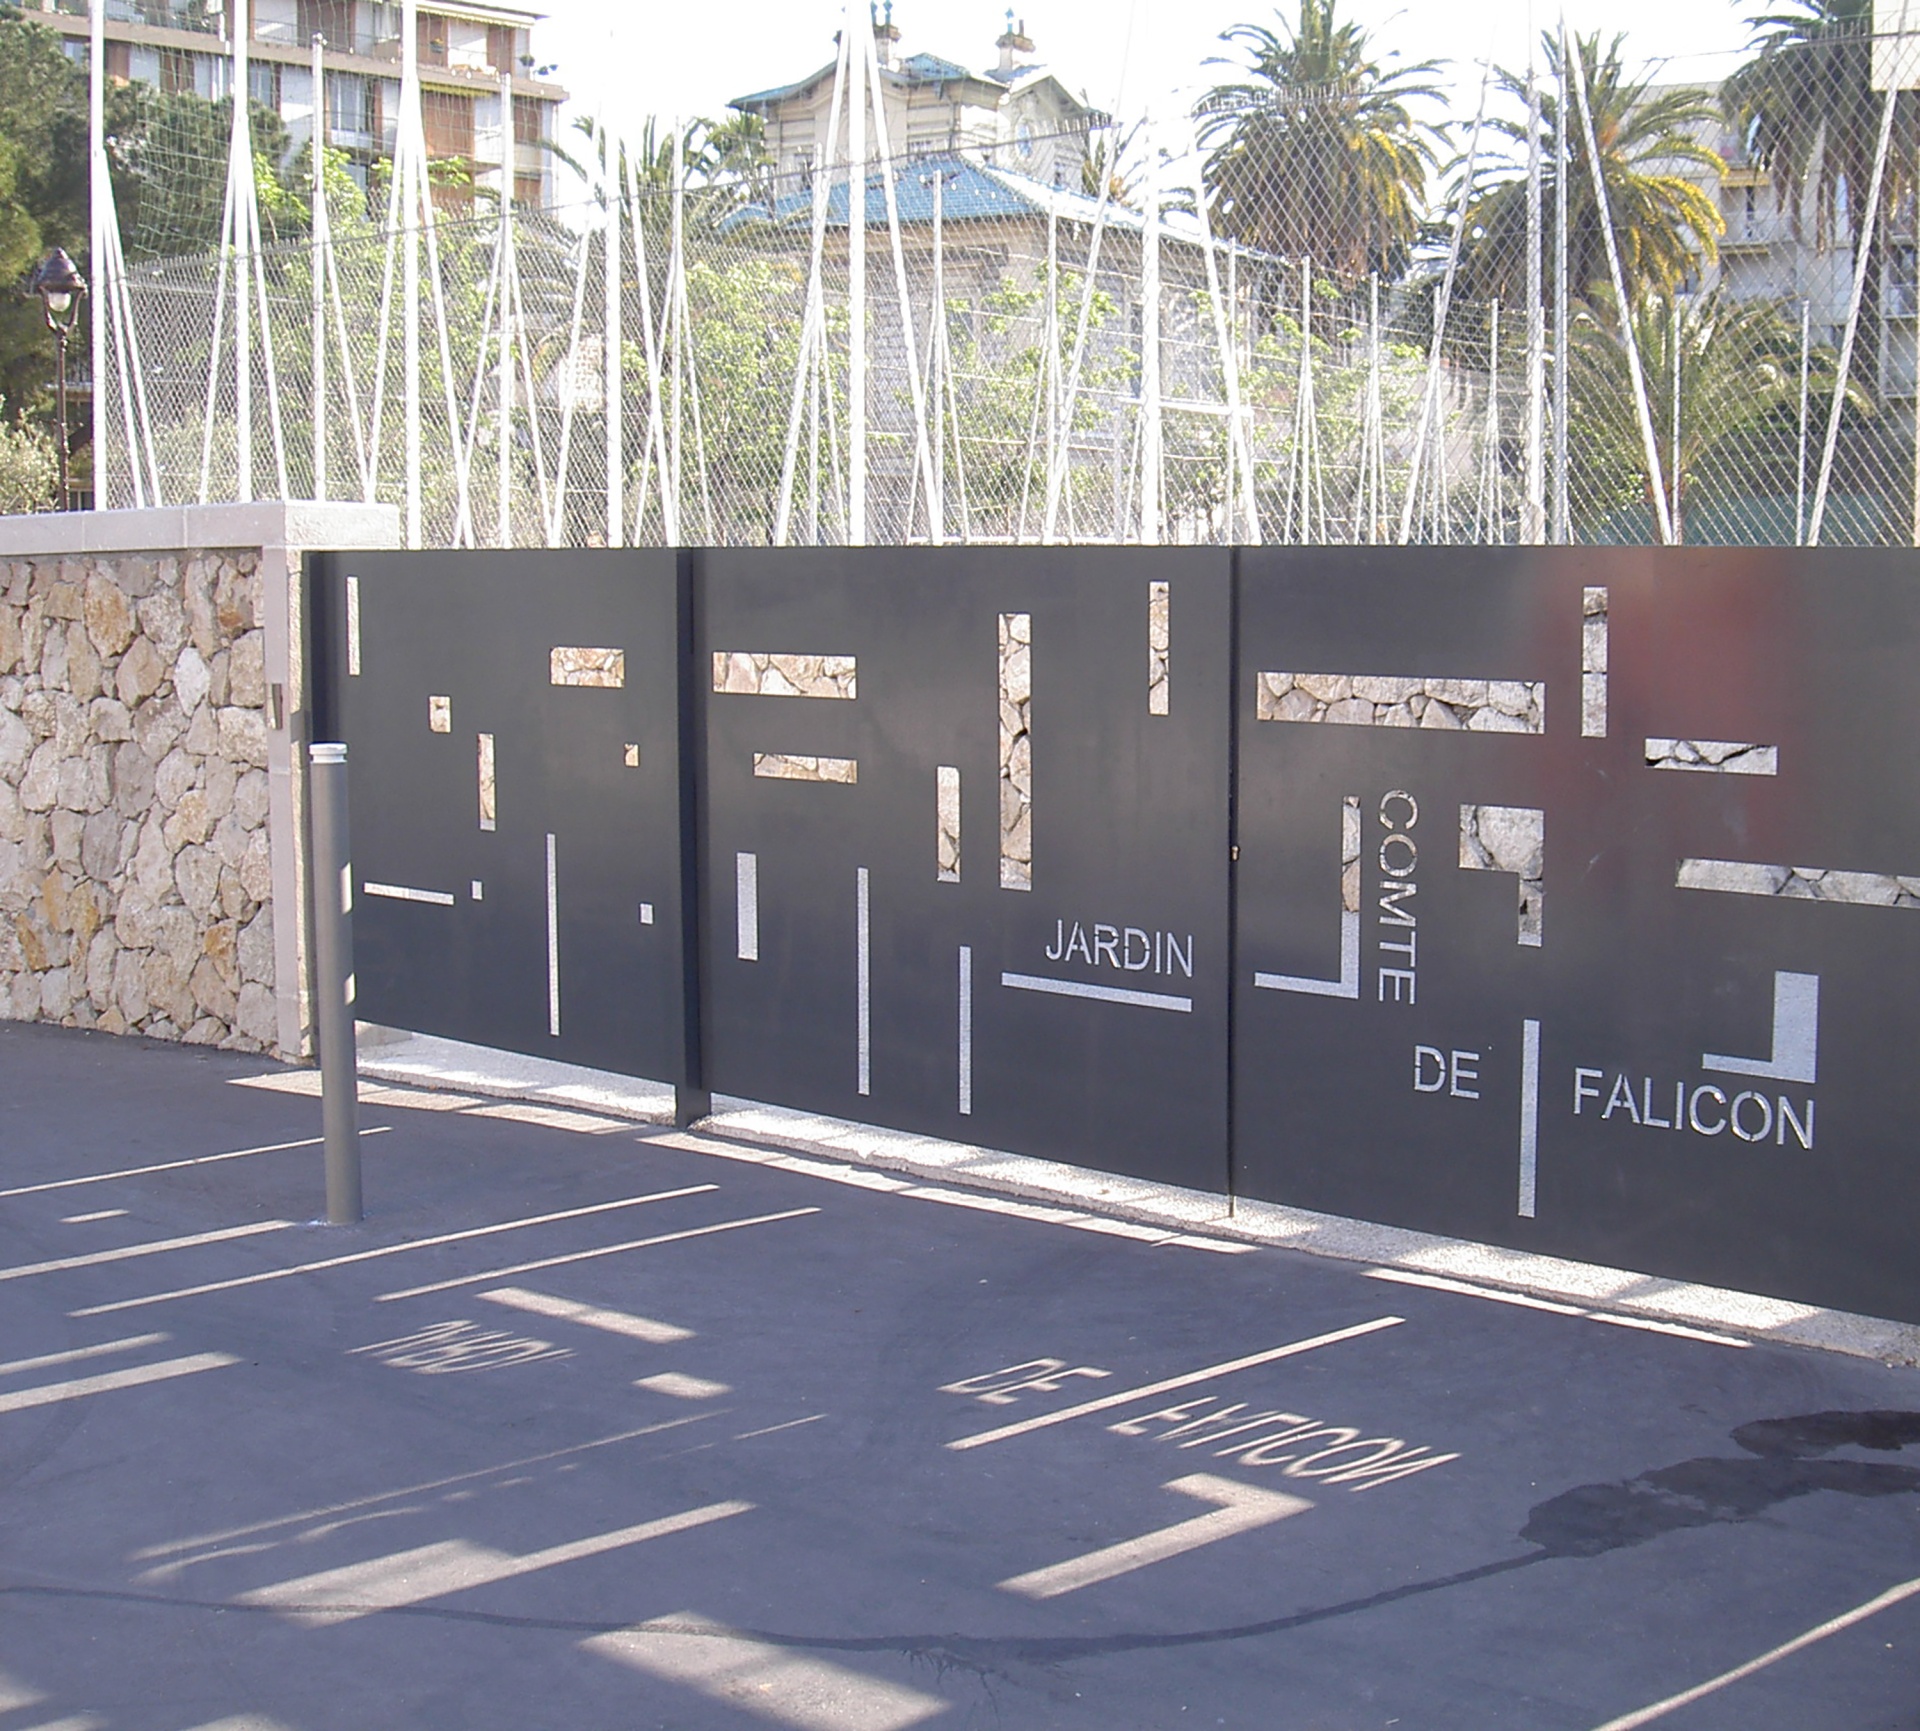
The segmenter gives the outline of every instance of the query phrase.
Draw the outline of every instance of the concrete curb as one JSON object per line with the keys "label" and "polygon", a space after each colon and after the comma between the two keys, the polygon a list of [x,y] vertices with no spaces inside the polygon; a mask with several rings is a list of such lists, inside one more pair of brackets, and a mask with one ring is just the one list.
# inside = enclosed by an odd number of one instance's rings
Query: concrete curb
{"label": "concrete curb", "polygon": [[[951,1184],[1042,1205],[1050,1218],[1122,1221],[1180,1238],[1293,1250],[1364,1264],[1376,1278],[1734,1345],[1763,1342],[1815,1349],[1920,1368],[1920,1326],[1254,1201],[1238,1200],[716,1095],[713,1114],[675,1139],[688,1146],[763,1150],[805,1158]],[[426,1037],[365,1028],[359,1070],[367,1078],[432,1091],[455,1091],[589,1113],[671,1131],[673,1091],[661,1085]]]}

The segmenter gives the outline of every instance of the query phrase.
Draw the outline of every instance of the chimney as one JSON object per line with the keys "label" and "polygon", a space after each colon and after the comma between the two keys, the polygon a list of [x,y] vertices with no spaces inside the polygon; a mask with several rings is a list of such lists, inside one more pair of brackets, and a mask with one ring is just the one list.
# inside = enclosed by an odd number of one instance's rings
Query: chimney
{"label": "chimney", "polygon": [[894,66],[901,35],[899,28],[893,21],[893,0],[885,0],[884,17],[873,25],[877,61],[882,68],[890,68]]}
{"label": "chimney", "polygon": [[1008,78],[1035,63],[1035,51],[1033,42],[1026,33],[1025,21],[1021,20],[1016,28],[1014,11],[1010,9],[1006,12],[1007,30],[995,43],[1001,52],[997,70],[999,77]]}

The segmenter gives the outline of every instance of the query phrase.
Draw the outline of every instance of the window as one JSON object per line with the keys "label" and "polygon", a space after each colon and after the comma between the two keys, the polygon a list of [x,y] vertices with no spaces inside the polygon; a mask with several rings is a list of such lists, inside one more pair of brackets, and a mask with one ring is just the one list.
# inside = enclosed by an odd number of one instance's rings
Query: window
{"label": "window", "polygon": [[276,63],[249,60],[249,99],[278,113],[280,105],[280,68]]}
{"label": "window", "polygon": [[253,35],[255,40],[295,46],[301,39],[299,35],[300,11],[299,0],[252,0]]}

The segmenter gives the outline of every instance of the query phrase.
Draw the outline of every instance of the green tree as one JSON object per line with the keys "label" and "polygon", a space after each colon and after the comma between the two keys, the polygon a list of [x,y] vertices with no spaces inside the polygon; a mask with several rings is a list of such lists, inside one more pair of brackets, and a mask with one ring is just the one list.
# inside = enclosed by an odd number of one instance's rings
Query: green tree
{"label": "green tree", "polygon": [[1442,103],[1434,61],[1396,67],[1377,54],[1364,27],[1338,17],[1336,0],[1300,0],[1298,23],[1235,25],[1220,39],[1247,51],[1239,67],[1242,78],[1213,87],[1197,106],[1200,137],[1208,152],[1204,170],[1215,231],[1272,252],[1303,258],[1352,276],[1399,269],[1419,234],[1443,128],[1418,120],[1414,108],[1423,102]]}
{"label": "green tree", "polygon": [[[1634,305],[1632,319],[1650,402],[1661,469],[1674,511],[1676,538],[1684,541],[1689,512],[1697,505],[1751,506],[1758,476],[1781,469],[1779,457],[1796,443],[1801,337],[1798,309],[1772,300],[1738,300],[1723,291],[1673,302],[1648,295]],[[1577,468],[1576,487],[1588,531],[1608,536],[1606,525],[1635,520],[1650,534],[1653,517],[1652,493],[1623,336],[1609,310],[1607,317],[1584,312],[1573,327],[1570,427]],[[1820,348],[1811,355],[1810,388],[1816,402],[1829,400],[1835,384],[1833,352]],[[1854,408],[1872,412],[1863,395],[1850,393]],[[1678,439],[1675,443],[1676,371]]]}
{"label": "green tree", "polygon": [[[1712,197],[1685,171],[1692,169],[1717,178],[1727,165],[1702,138],[1719,113],[1709,92],[1683,88],[1658,89],[1629,73],[1623,59],[1624,38],[1617,34],[1604,51],[1599,33],[1573,39],[1585,76],[1607,200],[1630,298],[1675,292],[1693,271],[1716,262],[1724,222]],[[1528,185],[1524,169],[1508,165],[1493,169],[1469,207],[1468,234],[1474,238],[1463,265],[1462,295],[1525,305]],[[1569,294],[1585,301],[1610,283],[1605,234],[1580,116],[1566,114],[1571,171],[1568,217]],[[1561,103],[1542,89],[1543,293],[1553,296],[1553,244],[1559,190],[1556,166]],[[1543,37],[1550,85],[1559,88],[1560,40],[1550,32]],[[1526,79],[1504,69],[1496,74],[1501,92],[1524,105]],[[1489,125],[1524,146],[1525,122],[1497,116]]]}

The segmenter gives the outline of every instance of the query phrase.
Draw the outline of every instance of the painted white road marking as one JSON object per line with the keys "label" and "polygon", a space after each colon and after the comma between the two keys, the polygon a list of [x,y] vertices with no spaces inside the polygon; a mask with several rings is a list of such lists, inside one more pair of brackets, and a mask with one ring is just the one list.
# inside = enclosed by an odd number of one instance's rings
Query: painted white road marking
{"label": "painted white road marking", "polygon": [[[719,1187],[712,1184],[699,1185],[602,1203],[420,1239],[215,1282],[93,1306],[69,1313],[78,1318],[239,1288],[409,1252],[498,1234],[711,1191]],[[477,1278],[494,1278],[498,1271]]]}
{"label": "painted white road marking", "polygon": [[1295,1515],[1314,1506],[1306,1499],[1255,1487],[1202,1472],[1173,1480],[1163,1488],[1219,1505],[1214,1513],[1198,1516],[1068,1561],[1022,1574],[997,1583],[1001,1589],[1035,1599],[1051,1599]]}
{"label": "painted white road marking", "polygon": [[481,1299],[522,1312],[565,1321],[654,1344],[668,1344],[692,1338],[693,1331],[633,1314],[516,1287],[504,1287],[477,1294]]}
{"label": "painted white road marking", "polygon": [[1594,1731],[1633,1731],[1676,1710],[1743,1679],[1834,1634],[1839,1633],[1920,1592],[1920,1577],[1901,1583],[1857,1607],[1823,1623],[1749,1661],[1678,1694],[1634,1712],[1609,1720]]}
{"label": "painted white road marking", "polygon": [[0,1363],[0,1376],[10,1376],[36,1370],[56,1367],[166,1342],[172,1337],[165,1333],[149,1333],[83,1347]]}
{"label": "painted white road marking", "polygon": [[[321,1137],[299,1140],[189,1158],[150,1165],[0,1190],[0,1199],[5,1199],[159,1173],[264,1154],[320,1146]],[[362,1136],[386,1133],[390,1126],[377,1126],[361,1130]]]}
{"label": "painted white road marking", "polygon": [[198,1354],[148,1365],[42,1385],[0,1395],[0,1413],[30,1409],[117,1390],[166,1381],[204,1371],[239,1364],[239,1358],[218,1352]]}
{"label": "painted white road marking", "polygon": [[456,1538],[278,1583],[241,1594],[241,1602],[281,1608],[290,1619],[305,1626],[325,1626],[487,1585],[707,1525],[753,1509],[751,1502],[723,1501],[660,1519],[516,1556]]}
{"label": "painted white road marking", "polygon": [[0,1282],[124,1261],[149,1255],[199,1247],[289,1229],[292,1222],[270,1220],[180,1237],[153,1241],[8,1268],[0,1269]]}
{"label": "painted white road marking", "polygon": [[601,1258],[630,1251],[709,1236],[741,1228],[789,1220],[822,1212],[818,1207],[806,1207],[767,1215],[723,1222],[580,1251],[377,1295],[375,1302],[388,1302],[437,1293],[473,1284]]}
{"label": "painted white road marking", "polygon": [[663,1372],[636,1380],[634,1386],[678,1399],[701,1400],[713,1399],[732,1392],[729,1385],[679,1372]]}
{"label": "painted white road marking", "polygon": [[1132,1389],[1102,1396],[1053,1413],[1042,1415],[948,1442],[949,1450],[964,1450],[1007,1439],[1084,1416],[1286,1358],[1404,1324],[1405,1318],[1387,1316]]}
{"label": "painted white road marking", "polygon": [[677,1683],[726,1706],[799,1731],[903,1731],[948,1710],[951,1703],[909,1687],[737,1634],[706,1618],[686,1612],[581,1642],[581,1649],[661,1679]]}

